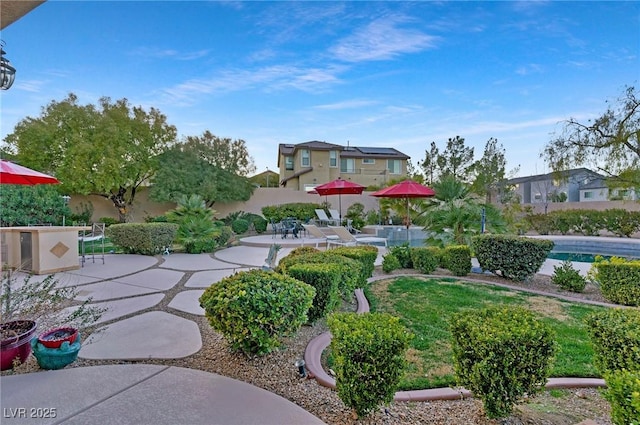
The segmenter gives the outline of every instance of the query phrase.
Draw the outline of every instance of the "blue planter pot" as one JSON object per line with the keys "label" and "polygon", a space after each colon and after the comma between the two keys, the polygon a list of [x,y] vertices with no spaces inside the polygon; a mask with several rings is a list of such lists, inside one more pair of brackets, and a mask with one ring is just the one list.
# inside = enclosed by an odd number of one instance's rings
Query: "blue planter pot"
{"label": "blue planter pot", "polygon": [[40,367],[44,369],[51,370],[61,369],[72,363],[76,360],[81,347],[81,341],[79,333],[76,340],[72,345],[67,341],[63,342],[59,348],[47,348],[35,338],[31,341],[32,350]]}

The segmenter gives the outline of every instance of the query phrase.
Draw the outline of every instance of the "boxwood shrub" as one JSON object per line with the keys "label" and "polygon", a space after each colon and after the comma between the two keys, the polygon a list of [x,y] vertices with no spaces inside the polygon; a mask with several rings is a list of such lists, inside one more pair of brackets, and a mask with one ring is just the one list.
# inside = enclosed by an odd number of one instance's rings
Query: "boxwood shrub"
{"label": "boxwood shrub", "polygon": [[608,300],[614,303],[632,306],[640,306],[640,260],[628,260],[621,258],[613,257],[607,261],[598,256],[590,271],[591,276],[600,287],[603,296]]}
{"label": "boxwood shrub", "polygon": [[430,274],[434,272],[439,265],[439,258],[435,255],[433,250],[427,247],[415,247],[410,249],[411,258],[414,269],[418,270],[424,274]]}
{"label": "boxwood shrub", "polygon": [[199,301],[212,327],[223,334],[233,349],[249,354],[262,355],[272,351],[280,345],[280,338],[295,333],[301,325],[307,322],[307,315],[315,295],[315,289],[309,285],[294,278],[269,271],[252,270],[240,272],[224,279],[205,290]]}
{"label": "boxwood shrub", "polygon": [[246,233],[249,229],[250,224],[248,220],[241,218],[239,219],[233,220],[231,223],[231,227],[234,232],[235,233],[239,235]]}
{"label": "boxwood shrub", "polygon": [[290,266],[287,270],[288,275],[292,277],[308,284],[315,288],[315,295],[312,306],[308,313],[308,318],[309,322],[313,322],[321,318],[334,311],[340,302],[340,279],[342,276],[341,266],[336,263],[298,263]]}
{"label": "boxwood shrub", "polygon": [[471,257],[471,249],[466,245],[455,245],[451,246],[447,246],[444,251],[446,258],[447,269],[457,276],[467,276],[471,271],[472,266]]}
{"label": "boxwood shrub", "polygon": [[473,236],[472,247],[481,268],[495,273],[499,271],[503,277],[517,281],[523,281],[537,272],[540,268],[554,245],[553,241],[548,240],[514,236],[500,235],[485,235]]}
{"label": "boxwood shrub", "polygon": [[586,285],[586,279],[573,267],[573,263],[569,260],[565,260],[559,265],[554,266],[554,273],[552,277],[552,283],[559,285],[563,289],[575,292],[582,292]]}
{"label": "boxwood shrub", "polygon": [[627,370],[640,372],[640,311],[636,309],[628,309],[616,308],[592,314],[586,318],[590,340],[594,350],[594,362],[596,366],[602,373],[626,369]]}
{"label": "boxwood shrub", "polygon": [[179,225],[172,223],[130,223],[114,224],[106,228],[105,232],[106,236],[110,238],[111,242],[125,252],[131,254],[154,255],[162,252],[164,247],[169,247],[174,243]]}
{"label": "boxwood shrub", "polygon": [[640,425],[640,371],[631,372],[629,371],[618,371],[605,374],[605,379],[607,386],[604,395],[611,405],[611,414],[612,422],[616,425]]}
{"label": "boxwood shrub", "polygon": [[390,273],[395,270],[399,269],[401,266],[399,261],[396,256],[391,253],[387,253],[387,254],[383,256],[382,268],[384,273]]}
{"label": "boxwood shrub", "polygon": [[474,396],[482,400],[486,415],[491,418],[507,417],[512,411],[514,405],[525,394],[532,395],[542,389],[549,375],[551,363],[556,350],[556,346],[552,329],[534,316],[531,312],[519,307],[490,307],[479,311],[466,311],[455,314],[450,321],[455,376],[458,383],[473,392]]}
{"label": "boxwood shrub", "polygon": [[359,287],[365,287],[368,278],[372,276],[375,268],[375,263],[378,253],[378,249],[374,246],[357,246],[355,247],[338,247],[330,251],[335,254],[336,254],[359,261],[362,266],[362,273]]}
{"label": "boxwood shrub", "polygon": [[390,251],[399,261],[402,268],[409,268],[407,269],[413,268],[413,265],[411,255],[411,249],[408,243],[404,243],[404,244],[391,247]]}
{"label": "boxwood shrub", "polygon": [[341,265],[340,290],[341,294],[346,298],[352,297],[355,289],[364,286],[366,282],[362,283],[362,264],[356,260],[334,253],[335,250],[328,251],[320,251],[315,253],[295,255],[293,256],[289,255],[281,259],[278,264],[276,271],[280,273],[286,274],[289,267],[295,264],[304,263],[335,263]]}
{"label": "boxwood shrub", "polygon": [[329,316],[328,323],[332,336],[331,351],[334,362],[333,367],[336,373],[336,388],[339,396],[346,406],[354,409],[358,416],[364,416],[381,404],[391,402],[404,369],[406,362],[405,354],[412,336],[400,322],[399,318],[383,313],[368,313],[364,314],[348,313],[337,313]]}

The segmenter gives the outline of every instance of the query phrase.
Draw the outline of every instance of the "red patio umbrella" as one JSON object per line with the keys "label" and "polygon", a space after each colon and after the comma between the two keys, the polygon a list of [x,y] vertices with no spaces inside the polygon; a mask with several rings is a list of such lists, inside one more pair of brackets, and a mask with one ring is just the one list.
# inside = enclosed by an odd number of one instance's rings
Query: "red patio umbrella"
{"label": "red patio umbrella", "polygon": [[0,160],[0,184],[14,184],[25,185],[48,184],[59,184],[60,182],[56,178],[40,172],[19,165],[3,159],[4,160]]}
{"label": "red patio umbrella", "polygon": [[341,200],[341,195],[344,194],[362,194],[362,193],[366,187],[356,183],[339,178],[333,181],[314,187],[315,192],[322,196],[331,195],[339,195],[339,214],[342,219]]}
{"label": "red patio umbrella", "polygon": [[406,221],[407,233],[407,239],[409,234],[410,219],[409,212],[409,198],[418,198],[431,197],[435,196],[435,192],[433,189],[411,180],[407,180],[372,193],[371,196],[377,197],[400,198],[406,198],[406,209],[407,217]]}

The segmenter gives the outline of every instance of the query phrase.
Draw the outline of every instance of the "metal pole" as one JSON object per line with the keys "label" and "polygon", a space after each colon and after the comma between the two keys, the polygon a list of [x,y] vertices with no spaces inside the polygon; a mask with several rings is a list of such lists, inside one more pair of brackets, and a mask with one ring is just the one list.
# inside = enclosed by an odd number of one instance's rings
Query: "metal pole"
{"label": "metal pole", "polygon": [[482,208],[481,219],[481,233],[483,234],[485,233],[486,215],[486,211],[484,207]]}

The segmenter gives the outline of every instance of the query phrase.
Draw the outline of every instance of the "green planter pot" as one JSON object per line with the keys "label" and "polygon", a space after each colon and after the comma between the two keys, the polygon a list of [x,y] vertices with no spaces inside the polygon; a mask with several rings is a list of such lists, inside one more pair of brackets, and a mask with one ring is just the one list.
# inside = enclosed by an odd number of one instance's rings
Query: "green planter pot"
{"label": "green planter pot", "polygon": [[81,339],[79,333],[74,343],[71,344],[67,341],[62,343],[59,348],[48,348],[44,345],[38,342],[38,340],[34,338],[31,342],[32,351],[40,367],[44,369],[51,370],[61,369],[72,363],[76,360],[81,347]]}

